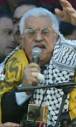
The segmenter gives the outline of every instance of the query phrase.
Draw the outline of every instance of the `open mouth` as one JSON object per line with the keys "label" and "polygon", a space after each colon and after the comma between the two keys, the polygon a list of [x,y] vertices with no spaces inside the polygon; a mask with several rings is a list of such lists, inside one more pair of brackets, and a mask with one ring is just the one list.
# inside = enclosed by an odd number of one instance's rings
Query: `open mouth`
{"label": "open mouth", "polygon": [[43,49],[46,49],[46,46],[42,44],[38,44],[38,45],[33,46],[36,47]]}

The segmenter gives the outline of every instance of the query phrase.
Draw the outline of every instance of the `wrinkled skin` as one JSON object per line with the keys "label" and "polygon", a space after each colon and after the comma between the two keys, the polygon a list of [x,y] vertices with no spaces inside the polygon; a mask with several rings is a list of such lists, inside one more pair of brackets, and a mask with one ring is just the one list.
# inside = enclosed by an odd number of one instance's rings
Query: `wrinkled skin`
{"label": "wrinkled skin", "polygon": [[[41,52],[39,65],[35,64],[36,63],[31,63],[25,68],[24,75],[23,83],[29,85],[27,84],[31,84],[36,85],[39,81],[37,77],[37,73],[40,73],[40,67],[48,63],[51,58],[53,51],[55,45],[58,37],[57,33],[53,30],[51,22],[49,18],[49,17],[44,16],[40,17],[34,17],[30,16],[32,17],[27,18],[25,25],[24,32],[22,36],[22,47],[24,51],[27,55],[30,62],[32,62],[32,49],[33,47],[37,47],[41,48],[42,52]],[[33,29],[36,31],[30,35],[29,36],[27,32],[26,34],[26,29]]]}

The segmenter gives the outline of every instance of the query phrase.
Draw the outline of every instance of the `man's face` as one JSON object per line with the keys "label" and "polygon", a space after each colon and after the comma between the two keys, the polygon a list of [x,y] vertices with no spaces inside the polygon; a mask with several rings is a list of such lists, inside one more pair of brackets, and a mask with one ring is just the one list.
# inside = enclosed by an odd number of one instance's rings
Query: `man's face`
{"label": "man's face", "polygon": [[12,20],[11,19],[6,17],[2,17],[1,19],[0,17],[0,56],[5,56],[13,49],[11,49],[13,45],[14,39],[13,40],[13,35],[12,31],[13,27]]}
{"label": "man's face", "polygon": [[42,65],[46,63],[51,59],[49,58],[53,55],[52,54],[54,47],[55,44],[57,39],[57,35],[53,29],[51,23],[50,19],[48,18],[50,17],[45,17],[46,16],[42,17],[31,17],[27,18],[25,25],[24,32],[22,39],[23,39],[22,42],[22,44],[23,48],[27,55],[30,61],[32,61],[32,49],[33,47],[37,47],[41,48],[42,52],[40,58],[40,64]]}
{"label": "man's face", "polygon": [[26,4],[22,5],[16,8],[16,10],[15,10],[13,18],[17,19],[21,18],[24,14],[25,13],[29,10],[35,7],[34,5],[24,5]]}
{"label": "man's face", "polygon": [[16,9],[13,16],[14,30],[13,29],[14,33],[16,42],[18,42],[19,44],[20,39],[19,34],[20,36],[19,32],[19,29],[18,28],[19,22],[21,18],[24,14],[25,13],[29,10],[35,7],[34,5],[24,5],[26,4],[22,5],[16,8]]}

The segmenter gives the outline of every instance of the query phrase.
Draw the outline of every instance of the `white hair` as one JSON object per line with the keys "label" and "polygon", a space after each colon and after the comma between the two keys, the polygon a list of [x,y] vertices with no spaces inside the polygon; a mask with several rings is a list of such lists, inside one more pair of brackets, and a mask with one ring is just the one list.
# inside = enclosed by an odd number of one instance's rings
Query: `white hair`
{"label": "white hair", "polygon": [[57,17],[49,11],[48,10],[41,7],[36,8],[38,7],[36,7],[34,8],[29,10],[28,12],[24,13],[24,14],[19,23],[19,26],[20,34],[23,34],[24,30],[25,23],[27,18],[32,16],[36,17],[41,16],[48,16],[49,17],[51,21],[52,27],[53,28],[55,32],[59,33],[59,21]]}

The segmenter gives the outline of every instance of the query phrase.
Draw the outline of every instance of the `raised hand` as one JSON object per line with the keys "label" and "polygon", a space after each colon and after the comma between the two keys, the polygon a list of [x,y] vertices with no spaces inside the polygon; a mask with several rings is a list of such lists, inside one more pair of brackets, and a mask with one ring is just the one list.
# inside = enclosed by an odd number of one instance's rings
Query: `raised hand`
{"label": "raised hand", "polygon": [[60,17],[60,19],[66,22],[68,22],[74,25],[76,25],[76,11],[72,6],[67,0],[59,0],[63,9],[64,10],[57,9],[56,7],[55,11],[56,15]]}

